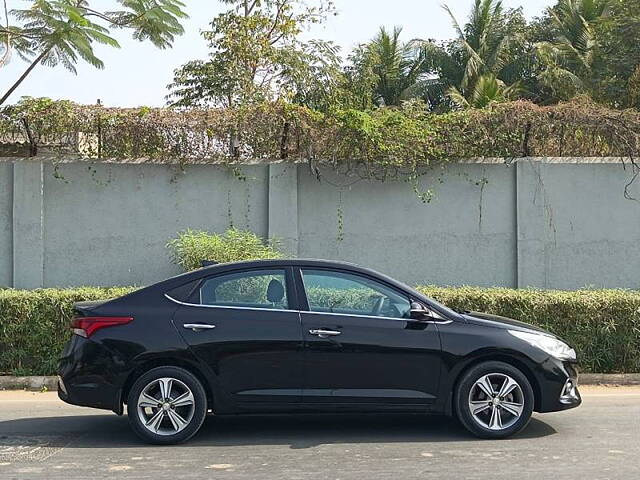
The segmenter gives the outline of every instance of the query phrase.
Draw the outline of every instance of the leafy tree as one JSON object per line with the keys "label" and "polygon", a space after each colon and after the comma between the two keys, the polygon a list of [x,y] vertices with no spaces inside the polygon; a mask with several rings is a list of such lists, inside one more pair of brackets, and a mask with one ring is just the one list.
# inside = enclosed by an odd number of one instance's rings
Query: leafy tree
{"label": "leafy tree", "polygon": [[[93,3],[87,0],[33,0],[30,8],[8,10],[7,0],[3,0],[6,23],[0,27],[0,37],[4,38],[0,60],[0,68],[9,61],[12,52],[30,63],[28,67],[0,98],[1,106],[38,64],[52,67],[60,65],[75,73],[77,61],[83,60],[98,68],[103,68],[104,64],[94,53],[94,43],[107,45],[118,48],[118,42],[109,35],[111,28],[127,28],[132,30],[134,38],[141,41],[149,41],[160,48],[167,48],[171,46],[176,35],[183,34],[183,28],[179,21],[188,16],[183,12],[184,3],[179,0],[117,0],[123,9],[117,11],[105,12],[92,7]],[[17,24],[11,24],[11,19],[17,20]]]}
{"label": "leafy tree", "polygon": [[640,9],[637,0],[612,0],[609,5],[608,13],[595,23],[594,30],[597,41],[594,54],[593,65],[594,86],[593,91],[594,98],[617,107],[640,107]]}
{"label": "leafy tree", "polygon": [[282,75],[285,84],[283,91],[287,91],[289,100],[296,104],[303,105],[316,110],[325,111],[344,102],[344,79],[338,47],[334,43],[318,40],[312,40],[301,45],[301,49],[295,52],[281,64],[283,68]]}
{"label": "leafy tree", "polygon": [[320,0],[310,7],[304,0],[221,0],[232,7],[227,11],[217,16],[211,23],[211,29],[202,33],[211,50],[208,61],[194,60],[183,65],[175,71],[174,80],[169,86],[170,92],[168,99],[175,106],[217,106],[230,107],[265,100],[285,99],[322,109],[333,100],[336,86],[340,83],[341,70],[337,47],[331,43],[317,40],[305,43],[298,38],[304,28],[323,21],[334,10],[331,2]]}
{"label": "leafy tree", "polygon": [[378,79],[375,70],[374,72],[375,63],[372,57],[368,44],[361,44],[353,49],[347,59],[347,64],[344,70],[344,79],[343,88],[347,99],[346,106],[355,109],[364,110],[368,110],[374,106],[374,91],[376,87]]}
{"label": "leafy tree", "polygon": [[540,104],[544,104],[556,101],[551,89],[541,82],[542,73],[546,68],[545,63],[541,62],[539,46],[541,42],[546,42],[556,37],[557,31],[547,10],[545,10],[540,17],[535,18],[528,22],[526,20],[521,24],[515,23],[515,41],[510,45],[513,50],[513,62],[506,67],[503,76],[507,84],[517,82],[521,89],[520,96]]}

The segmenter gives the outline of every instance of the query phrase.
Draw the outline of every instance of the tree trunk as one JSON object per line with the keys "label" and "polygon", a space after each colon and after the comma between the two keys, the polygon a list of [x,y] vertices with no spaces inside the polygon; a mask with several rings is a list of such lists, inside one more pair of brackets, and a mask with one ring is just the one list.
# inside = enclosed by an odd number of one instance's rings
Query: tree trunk
{"label": "tree trunk", "polygon": [[3,1],[4,8],[4,12],[6,23],[5,25],[7,33],[5,43],[6,41],[6,50],[3,56],[0,60],[0,67],[4,67],[9,61],[11,57],[11,37],[8,32],[10,31],[9,16],[7,4],[7,0]]}
{"label": "tree trunk", "polygon": [[29,123],[27,119],[28,118],[22,118],[22,122],[26,132],[26,134],[30,144],[30,157],[35,157],[37,154],[37,144],[35,140],[31,131]]}
{"label": "tree trunk", "polygon": [[51,49],[49,48],[44,51],[32,62],[24,73],[20,77],[4,95],[0,99],[0,106],[4,104],[4,103],[8,98],[18,87],[22,83],[35,67],[39,63],[43,60],[45,56],[49,53]]}
{"label": "tree trunk", "polygon": [[290,126],[290,122],[285,121],[281,138],[280,151],[280,160],[288,160],[288,146]]}

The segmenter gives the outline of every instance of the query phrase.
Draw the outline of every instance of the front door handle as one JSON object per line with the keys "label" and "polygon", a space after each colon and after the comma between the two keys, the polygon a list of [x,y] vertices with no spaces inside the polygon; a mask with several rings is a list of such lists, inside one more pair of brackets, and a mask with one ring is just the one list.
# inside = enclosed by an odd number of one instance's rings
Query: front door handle
{"label": "front door handle", "polygon": [[308,332],[312,335],[319,336],[317,337],[323,338],[327,338],[333,336],[337,336],[341,334],[341,333],[342,332],[333,330],[317,329],[312,329]]}
{"label": "front door handle", "polygon": [[203,330],[207,330],[214,329],[215,325],[206,324],[192,323],[187,323],[182,326],[186,329],[190,329],[196,332]]}

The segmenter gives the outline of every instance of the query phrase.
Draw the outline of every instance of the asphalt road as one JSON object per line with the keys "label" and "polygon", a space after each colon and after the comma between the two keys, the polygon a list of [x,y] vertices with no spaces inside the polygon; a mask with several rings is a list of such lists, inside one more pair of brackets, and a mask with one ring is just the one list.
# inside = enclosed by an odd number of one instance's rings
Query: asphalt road
{"label": "asphalt road", "polygon": [[104,412],[65,405],[52,393],[0,392],[0,480],[77,479],[234,479],[399,479],[510,479],[581,479],[640,479],[640,387],[582,388],[584,400],[582,407],[567,412],[541,415],[536,414],[525,431],[509,440],[485,441],[472,438],[455,422],[446,418],[411,415],[348,415],[221,417],[209,417],[199,434],[187,444],[175,447],[157,447],[144,445],[129,431],[127,418]]}

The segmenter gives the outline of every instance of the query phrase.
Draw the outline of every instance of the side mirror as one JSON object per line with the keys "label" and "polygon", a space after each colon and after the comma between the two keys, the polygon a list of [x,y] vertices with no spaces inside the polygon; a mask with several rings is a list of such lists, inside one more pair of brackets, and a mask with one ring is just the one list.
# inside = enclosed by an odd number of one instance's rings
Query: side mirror
{"label": "side mirror", "polygon": [[441,315],[418,302],[412,302],[410,309],[410,318],[415,320],[422,321],[431,321],[437,323],[448,323]]}
{"label": "side mirror", "polygon": [[416,302],[412,302],[410,309],[410,318],[416,320],[426,320],[431,318],[432,314],[430,310],[420,303]]}

